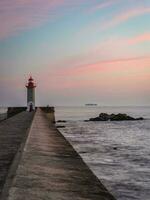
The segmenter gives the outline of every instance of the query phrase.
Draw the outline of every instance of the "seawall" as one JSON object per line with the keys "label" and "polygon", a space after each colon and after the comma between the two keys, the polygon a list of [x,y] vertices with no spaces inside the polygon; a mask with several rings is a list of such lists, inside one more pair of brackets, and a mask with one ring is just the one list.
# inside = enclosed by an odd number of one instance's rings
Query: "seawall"
{"label": "seawall", "polygon": [[27,107],[8,107],[7,114],[7,118],[9,118],[15,115],[24,111],[26,111]]}
{"label": "seawall", "polygon": [[[28,200],[26,199],[35,200],[49,200],[47,199],[54,200],[116,200],[109,192],[105,187],[99,180],[92,172],[79,155],[70,144],[56,128],[50,119],[46,115],[45,110],[37,109],[24,147],[22,150],[21,157],[18,162],[17,169],[14,173],[11,183],[8,188],[4,186],[2,200]],[[52,111],[51,116],[55,114]]]}

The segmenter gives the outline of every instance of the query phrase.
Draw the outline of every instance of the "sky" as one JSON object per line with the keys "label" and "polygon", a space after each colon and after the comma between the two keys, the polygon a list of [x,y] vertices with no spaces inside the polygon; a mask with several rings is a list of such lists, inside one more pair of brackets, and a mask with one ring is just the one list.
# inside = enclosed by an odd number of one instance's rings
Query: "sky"
{"label": "sky", "polygon": [[26,90],[25,85],[30,75],[32,75],[37,85],[36,92],[36,105],[83,105],[87,103],[96,103],[101,106],[127,106],[132,105],[137,106],[141,105],[146,106],[150,106],[150,12],[150,0],[1,0],[0,3],[0,106],[21,106],[26,105]]}

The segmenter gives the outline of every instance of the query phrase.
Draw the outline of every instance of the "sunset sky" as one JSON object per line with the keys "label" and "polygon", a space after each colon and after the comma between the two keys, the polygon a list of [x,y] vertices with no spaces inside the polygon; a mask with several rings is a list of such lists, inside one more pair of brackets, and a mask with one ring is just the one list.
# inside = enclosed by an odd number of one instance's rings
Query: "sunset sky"
{"label": "sunset sky", "polygon": [[150,0],[1,0],[0,3],[0,106],[20,106],[26,104],[26,92],[25,83],[31,73],[37,84],[36,93],[36,101],[38,105],[83,105],[86,103],[97,103],[100,105],[111,105],[115,106],[124,105],[150,105]]}

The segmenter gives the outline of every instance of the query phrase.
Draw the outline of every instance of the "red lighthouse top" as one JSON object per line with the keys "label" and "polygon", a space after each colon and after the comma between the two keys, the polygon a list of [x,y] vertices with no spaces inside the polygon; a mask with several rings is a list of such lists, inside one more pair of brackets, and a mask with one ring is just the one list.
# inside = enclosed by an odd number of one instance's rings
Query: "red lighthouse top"
{"label": "red lighthouse top", "polygon": [[26,85],[27,88],[35,88],[36,86],[34,82],[34,80],[31,75],[29,79],[28,78],[28,83]]}

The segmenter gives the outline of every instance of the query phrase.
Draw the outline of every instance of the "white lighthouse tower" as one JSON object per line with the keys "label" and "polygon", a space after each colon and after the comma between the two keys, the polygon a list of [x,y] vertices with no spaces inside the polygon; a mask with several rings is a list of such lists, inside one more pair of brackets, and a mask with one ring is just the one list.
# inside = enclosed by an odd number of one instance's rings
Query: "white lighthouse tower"
{"label": "white lighthouse tower", "polygon": [[31,75],[29,79],[28,78],[28,83],[26,84],[27,92],[27,111],[31,111],[35,110],[35,90],[36,86],[34,82],[34,80]]}

